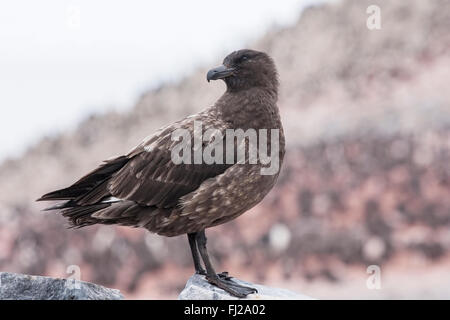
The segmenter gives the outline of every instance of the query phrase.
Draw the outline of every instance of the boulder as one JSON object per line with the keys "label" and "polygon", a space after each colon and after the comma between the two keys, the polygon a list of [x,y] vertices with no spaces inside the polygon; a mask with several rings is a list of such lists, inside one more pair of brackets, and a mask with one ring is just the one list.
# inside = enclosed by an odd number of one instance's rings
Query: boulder
{"label": "boulder", "polygon": [[[185,287],[178,297],[179,300],[235,300],[240,299],[229,294],[223,290],[209,283],[205,278],[205,276],[194,274],[187,282]],[[250,300],[264,299],[269,300],[277,300],[281,299],[288,300],[310,300],[314,298],[285,289],[270,287],[258,284],[251,283],[234,278],[231,279],[241,285],[252,287],[258,289],[257,293],[248,295],[245,299]]]}
{"label": "boulder", "polygon": [[34,276],[4,272],[0,272],[0,299],[3,300],[119,300],[124,298],[118,289],[114,289],[106,288],[102,286],[87,282],[71,279],[61,279],[42,276]]}

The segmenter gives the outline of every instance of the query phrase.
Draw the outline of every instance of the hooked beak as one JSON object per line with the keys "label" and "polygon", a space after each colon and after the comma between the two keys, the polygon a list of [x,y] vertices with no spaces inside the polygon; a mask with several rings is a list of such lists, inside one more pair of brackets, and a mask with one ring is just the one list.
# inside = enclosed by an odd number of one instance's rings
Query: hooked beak
{"label": "hooked beak", "polygon": [[207,76],[207,81],[214,80],[223,79],[232,75],[234,75],[233,74],[235,70],[234,68],[227,68],[226,66],[222,65],[220,66],[215,68],[208,71]]}

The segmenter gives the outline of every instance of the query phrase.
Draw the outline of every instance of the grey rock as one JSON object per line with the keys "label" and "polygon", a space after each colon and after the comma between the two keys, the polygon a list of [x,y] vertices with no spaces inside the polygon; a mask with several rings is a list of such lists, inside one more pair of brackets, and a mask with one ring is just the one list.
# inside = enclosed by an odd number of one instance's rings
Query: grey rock
{"label": "grey rock", "polygon": [[119,290],[107,288],[95,284],[73,279],[62,279],[40,276],[34,276],[19,274],[4,272],[0,272],[0,299],[3,300],[119,300],[124,298]]}
{"label": "grey rock", "polygon": [[[223,290],[209,283],[205,278],[205,276],[194,274],[187,282],[185,287],[178,297],[179,300],[237,300],[241,298],[233,297]],[[251,283],[234,278],[231,279],[241,285],[252,287],[257,289],[259,293],[251,294],[242,300],[281,300],[279,299],[288,300],[312,300],[313,298],[289,290],[269,287],[263,285]]]}

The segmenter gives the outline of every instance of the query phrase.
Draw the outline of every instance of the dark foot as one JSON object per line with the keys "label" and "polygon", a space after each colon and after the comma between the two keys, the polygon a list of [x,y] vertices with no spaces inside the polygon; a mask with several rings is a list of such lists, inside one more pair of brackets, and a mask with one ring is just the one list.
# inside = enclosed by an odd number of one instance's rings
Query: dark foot
{"label": "dark foot", "polygon": [[197,269],[195,273],[200,275],[204,275],[205,276],[207,274],[205,270],[203,269],[199,269],[198,271]]}
{"label": "dark foot", "polygon": [[241,298],[245,298],[249,294],[257,293],[257,289],[245,286],[240,285],[233,281],[231,279],[226,272],[222,272],[224,273],[219,274],[215,277],[206,276],[206,279],[212,284],[222,289],[227,292],[231,295]]}

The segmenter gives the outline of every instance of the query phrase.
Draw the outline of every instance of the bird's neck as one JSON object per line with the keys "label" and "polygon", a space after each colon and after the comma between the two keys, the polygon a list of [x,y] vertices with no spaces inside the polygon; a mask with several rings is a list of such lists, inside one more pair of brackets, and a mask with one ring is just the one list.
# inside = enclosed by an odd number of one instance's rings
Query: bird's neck
{"label": "bird's neck", "polygon": [[216,103],[214,107],[221,113],[223,119],[229,123],[231,128],[239,128],[245,130],[250,128],[261,129],[280,128],[281,126],[280,118],[277,103],[277,92],[260,88],[253,88],[236,92],[226,91]]}

